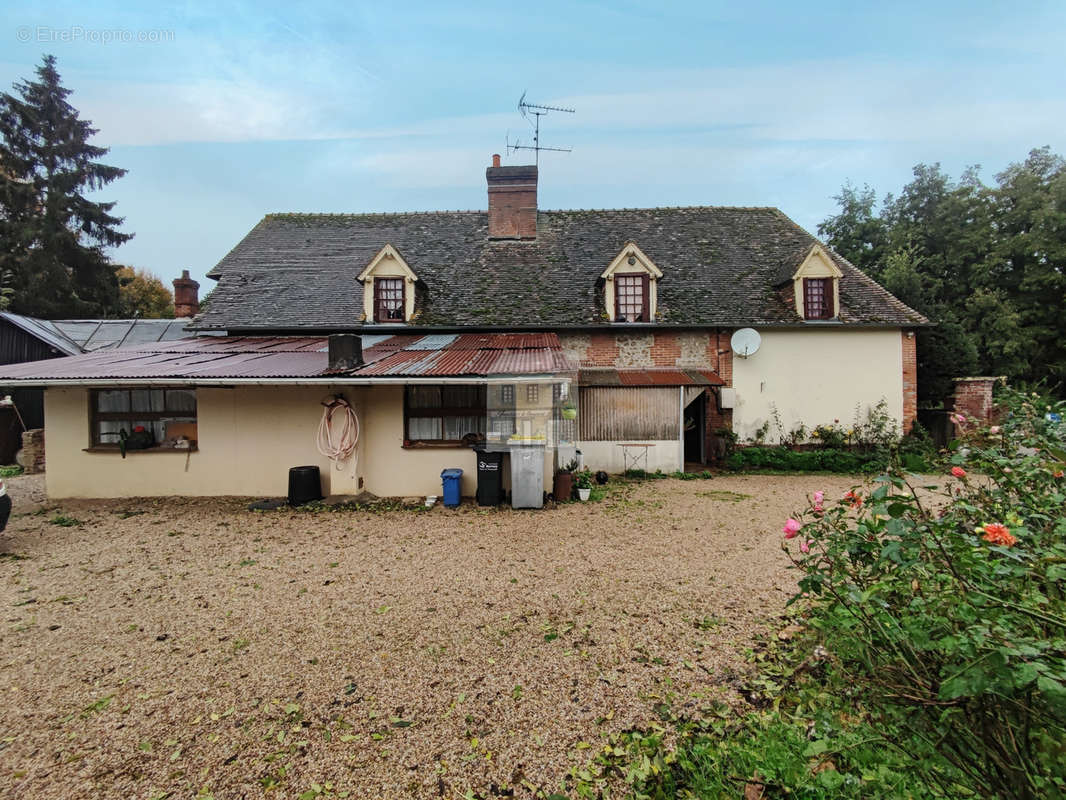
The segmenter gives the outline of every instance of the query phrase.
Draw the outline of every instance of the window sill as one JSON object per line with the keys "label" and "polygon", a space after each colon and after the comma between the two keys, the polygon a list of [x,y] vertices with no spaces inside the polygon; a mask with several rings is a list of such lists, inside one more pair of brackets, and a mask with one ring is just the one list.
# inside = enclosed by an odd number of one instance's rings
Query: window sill
{"label": "window sill", "polygon": [[[136,455],[154,453],[183,453],[196,452],[199,448],[194,445],[188,448],[155,447],[144,449],[131,449],[126,451],[126,455]],[[83,449],[83,452],[92,453],[106,453],[121,454],[120,449],[116,446],[105,446],[95,445]]]}
{"label": "window sill", "polygon": [[471,449],[470,445],[459,442],[426,442],[417,441],[413,442],[407,442],[402,445],[402,449],[409,450],[432,449]]}

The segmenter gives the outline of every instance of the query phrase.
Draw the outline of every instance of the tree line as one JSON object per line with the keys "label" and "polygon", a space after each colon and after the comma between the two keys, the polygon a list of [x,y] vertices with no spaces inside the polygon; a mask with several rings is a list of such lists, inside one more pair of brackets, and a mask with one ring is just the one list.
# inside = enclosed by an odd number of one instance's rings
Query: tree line
{"label": "tree line", "polygon": [[919,404],[936,407],[952,393],[951,378],[972,375],[1003,375],[1015,384],[1040,384],[1062,396],[1066,377],[1066,161],[1045,147],[1032,150],[1024,161],[1011,164],[988,185],[981,180],[977,166],[968,169],[955,181],[936,164],[915,166],[912,180],[896,195],[889,194],[878,204],[874,189],[846,184],[835,198],[840,210],[817,226],[827,243],[903,301],[936,324],[917,333]]}
{"label": "tree line", "polygon": [[22,314],[46,318],[107,317],[173,317],[173,299],[170,292],[154,274],[113,263],[108,252],[134,237],[120,229],[123,219],[113,213],[115,202],[97,202],[88,196],[125,175],[127,170],[100,161],[110,150],[89,142],[98,131],[68,101],[71,91],[62,85],[54,56],[46,55],[36,70],[37,79],[16,82],[13,93],[0,93],[0,307]]}

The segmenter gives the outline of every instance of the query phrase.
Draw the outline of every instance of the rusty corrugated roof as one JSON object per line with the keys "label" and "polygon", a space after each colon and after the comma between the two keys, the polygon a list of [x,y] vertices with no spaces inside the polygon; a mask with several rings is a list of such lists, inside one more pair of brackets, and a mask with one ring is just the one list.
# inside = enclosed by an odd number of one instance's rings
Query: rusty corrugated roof
{"label": "rusty corrugated roof", "polygon": [[0,382],[27,384],[44,381],[61,381],[90,384],[94,381],[137,380],[162,380],[211,382],[229,379],[338,379],[392,377],[477,377],[542,374],[577,371],[575,365],[566,357],[555,334],[436,335],[427,337],[405,334],[382,338],[368,337],[370,346],[364,350],[365,366],[344,373],[329,371],[327,337],[202,337],[147,344],[120,350],[107,350],[69,357],[0,367]]}

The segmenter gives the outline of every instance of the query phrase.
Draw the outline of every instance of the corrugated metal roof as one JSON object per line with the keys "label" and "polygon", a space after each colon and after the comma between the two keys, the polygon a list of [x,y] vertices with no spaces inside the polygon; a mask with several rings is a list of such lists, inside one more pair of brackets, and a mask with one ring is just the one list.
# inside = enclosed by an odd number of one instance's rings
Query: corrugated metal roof
{"label": "corrugated metal roof", "polygon": [[81,352],[80,346],[62,331],[56,328],[55,324],[50,321],[29,317],[8,312],[0,312],[0,317],[23,330],[53,348],[69,355],[74,355]]}
{"label": "corrugated metal roof", "polygon": [[364,350],[365,366],[339,374],[328,369],[328,339],[323,337],[199,337],[114,349],[106,349],[70,357],[0,367],[0,382],[71,381],[90,384],[94,381],[129,380],[217,381],[224,379],[303,379],[399,377],[482,377],[502,375],[553,374],[576,371],[576,367],[565,355],[555,334],[520,335],[507,334],[482,337],[400,335],[377,340]]}
{"label": "corrugated metal roof", "polygon": [[713,371],[701,369],[671,368],[660,368],[656,369],[603,369],[581,370],[579,378],[580,386],[715,386],[724,385],[724,381]]}
{"label": "corrugated metal roof", "polygon": [[80,347],[82,351],[90,352],[103,349],[141,345],[150,343],[177,340],[188,336],[184,329],[191,320],[187,318],[173,319],[72,320],[56,320],[50,323]]}

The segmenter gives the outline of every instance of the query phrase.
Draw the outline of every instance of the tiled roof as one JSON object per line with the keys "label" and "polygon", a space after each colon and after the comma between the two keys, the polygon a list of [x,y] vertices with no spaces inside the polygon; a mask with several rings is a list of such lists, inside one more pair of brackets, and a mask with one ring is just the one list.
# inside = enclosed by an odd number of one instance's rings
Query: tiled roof
{"label": "tiled roof", "polygon": [[[208,275],[219,279],[207,311],[193,321],[198,328],[222,330],[351,329],[362,326],[362,288],[355,278],[385,244],[392,244],[418,276],[416,326],[526,329],[605,326],[601,273],[628,242],[635,242],[664,273],[657,287],[660,326],[767,326],[802,323],[782,285],[817,240],[775,208],[690,207],[591,211],[540,211],[533,241],[488,240],[486,212],[345,215],[275,214],[265,217]],[[843,273],[840,285],[841,324],[907,326],[928,322],[841,257],[831,254]]]}
{"label": "tiled roof", "polygon": [[200,337],[114,349],[105,349],[75,356],[0,366],[0,382],[33,386],[60,383],[91,385],[113,381],[166,381],[220,385],[228,381],[329,380],[378,380],[400,377],[410,379],[500,377],[556,374],[576,371],[576,366],[566,358],[556,334],[445,335],[427,336],[407,335],[363,337],[365,365],[349,371],[329,370],[327,337]]}

